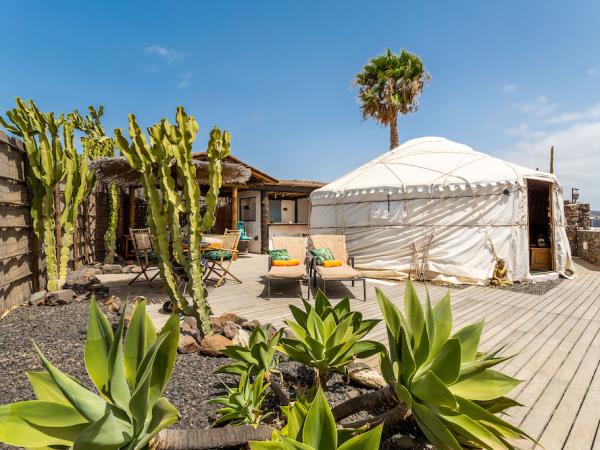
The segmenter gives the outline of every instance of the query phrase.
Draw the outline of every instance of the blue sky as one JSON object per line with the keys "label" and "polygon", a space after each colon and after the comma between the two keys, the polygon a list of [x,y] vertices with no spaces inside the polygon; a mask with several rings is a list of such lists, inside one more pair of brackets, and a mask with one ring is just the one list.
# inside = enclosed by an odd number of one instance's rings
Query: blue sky
{"label": "blue sky", "polygon": [[209,130],[214,124],[232,131],[234,154],[279,178],[332,180],[388,149],[388,131],[371,120],[363,121],[351,80],[366,62],[389,47],[395,51],[405,48],[421,56],[433,80],[422,95],[420,111],[399,121],[400,141],[427,135],[444,136],[518,163],[546,170],[550,144],[556,147],[556,172],[567,189],[576,185],[595,209],[600,209],[600,61],[600,1],[431,1],[427,2],[295,1],[145,1],[61,2],[0,0],[3,34],[3,62],[0,77],[0,112],[12,107],[15,96],[35,99],[43,110],[64,112],[102,102],[106,110],[104,123],[109,130],[127,127],[127,114],[133,112],[145,126],[172,115],[180,103],[200,121],[201,133],[196,150],[203,150]]}

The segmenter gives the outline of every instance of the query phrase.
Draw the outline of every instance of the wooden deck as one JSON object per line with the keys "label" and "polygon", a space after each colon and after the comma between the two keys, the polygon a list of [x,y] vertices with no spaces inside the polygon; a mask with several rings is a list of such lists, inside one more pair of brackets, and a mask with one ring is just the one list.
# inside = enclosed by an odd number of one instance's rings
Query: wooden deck
{"label": "wooden deck", "polygon": [[[534,295],[475,286],[451,290],[455,328],[484,318],[486,322],[481,344],[485,351],[505,346],[503,353],[517,355],[499,367],[502,371],[524,381],[511,395],[526,406],[514,410],[508,420],[518,425],[535,438],[547,449],[600,449],[600,304],[600,268],[579,262],[576,279],[566,280],[544,295]],[[272,283],[272,297],[269,302],[264,298],[266,291],[262,276],[266,270],[267,260],[265,256],[253,255],[241,258],[233,265],[244,283],[229,282],[217,289],[209,288],[209,299],[215,314],[231,311],[248,318],[283,326],[283,320],[290,318],[288,304],[300,304],[298,297],[306,294],[306,287],[294,282],[276,281]],[[405,283],[387,283],[373,282],[367,285],[368,301],[362,302],[362,286],[351,287],[341,283],[328,283],[328,295],[334,300],[350,295],[353,308],[368,318],[382,318],[374,297],[374,286],[380,286],[391,299],[401,304]],[[156,301],[163,299],[159,288],[125,287],[122,281],[114,280],[111,291],[123,297],[143,293]],[[385,327],[381,324],[372,331],[370,338],[386,342]],[[438,286],[429,286],[432,302],[438,301],[447,290]],[[425,285],[419,283],[415,286],[420,295],[424,293]]]}

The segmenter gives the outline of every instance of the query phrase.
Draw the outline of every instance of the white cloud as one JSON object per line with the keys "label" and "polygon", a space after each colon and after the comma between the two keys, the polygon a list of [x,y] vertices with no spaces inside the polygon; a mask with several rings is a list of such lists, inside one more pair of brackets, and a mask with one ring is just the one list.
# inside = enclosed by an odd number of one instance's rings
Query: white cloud
{"label": "white cloud", "polygon": [[529,114],[534,115],[540,117],[548,115],[556,109],[557,105],[549,102],[546,96],[542,95],[532,100],[524,102],[518,102],[512,105],[511,109],[517,110],[519,112],[523,114]]}
{"label": "white cloud", "polygon": [[156,55],[166,60],[168,64],[181,60],[184,56],[184,54],[178,50],[157,45],[150,45],[144,49],[144,53],[152,55]]}
{"label": "white cloud", "polygon": [[505,129],[505,133],[510,136],[521,136],[528,132],[530,127],[526,124],[519,124],[519,125],[509,128]]}
{"label": "white cloud", "polygon": [[177,81],[175,86],[179,89],[183,89],[191,84],[192,77],[192,73],[182,73],[176,75],[176,79]]}
{"label": "white cloud", "polygon": [[600,119],[600,102],[591,107],[581,111],[563,113],[559,115],[552,117],[545,121],[546,124],[553,125],[566,124],[566,123],[586,121]]}
{"label": "white cloud", "polygon": [[599,68],[594,66],[595,67],[590,67],[586,70],[586,74],[591,77],[595,77],[599,75],[600,75],[600,70]]}
{"label": "white cloud", "polygon": [[600,184],[597,180],[600,169],[600,121],[588,121],[586,122],[574,123],[563,129],[546,132],[537,136],[530,134],[520,137],[512,148],[502,153],[504,159],[529,167],[547,171],[549,164],[549,154],[551,145],[555,147],[555,171],[558,178],[565,189],[565,193],[570,192],[570,187],[579,187],[581,194],[581,200],[590,202],[593,208],[599,209],[600,203]]}
{"label": "white cloud", "polygon": [[507,93],[511,93],[516,91],[518,89],[518,85],[513,83],[507,83],[502,86],[503,91]]}

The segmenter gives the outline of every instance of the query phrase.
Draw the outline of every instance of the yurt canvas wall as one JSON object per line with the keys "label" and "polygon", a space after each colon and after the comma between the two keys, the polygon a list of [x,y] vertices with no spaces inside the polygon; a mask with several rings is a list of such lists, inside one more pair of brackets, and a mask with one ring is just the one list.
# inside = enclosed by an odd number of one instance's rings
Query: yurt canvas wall
{"label": "yurt canvas wall", "polygon": [[492,275],[498,259],[504,260],[511,280],[518,281],[530,279],[530,238],[528,222],[527,180],[540,180],[548,183],[552,209],[549,241],[552,245],[552,269],[562,273],[572,269],[569,245],[566,237],[561,189],[554,175],[548,174],[505,162],[443,138],[421,138],[411,140],[311,194],[310,233],[315,234],[345,234],[350,255],[355,256],[356,266],[368,275],[383,278],[411,277],[452,282],[485,283]]}

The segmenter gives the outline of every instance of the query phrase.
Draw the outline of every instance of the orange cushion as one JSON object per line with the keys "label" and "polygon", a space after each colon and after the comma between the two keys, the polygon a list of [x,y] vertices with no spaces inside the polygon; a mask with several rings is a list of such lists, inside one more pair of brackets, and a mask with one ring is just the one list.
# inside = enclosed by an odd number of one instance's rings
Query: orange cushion
{"label": "orange cushion", "polygon": [[297,259],[291,259],[287,260],[273,260],[272,262],[272,266],[296,266],[300,265],[300,261]]}
{"label": "orange cushion", "polygon": [[323,267],[338,267],[343,265],[341,260],[324,260],[322,264]]}

